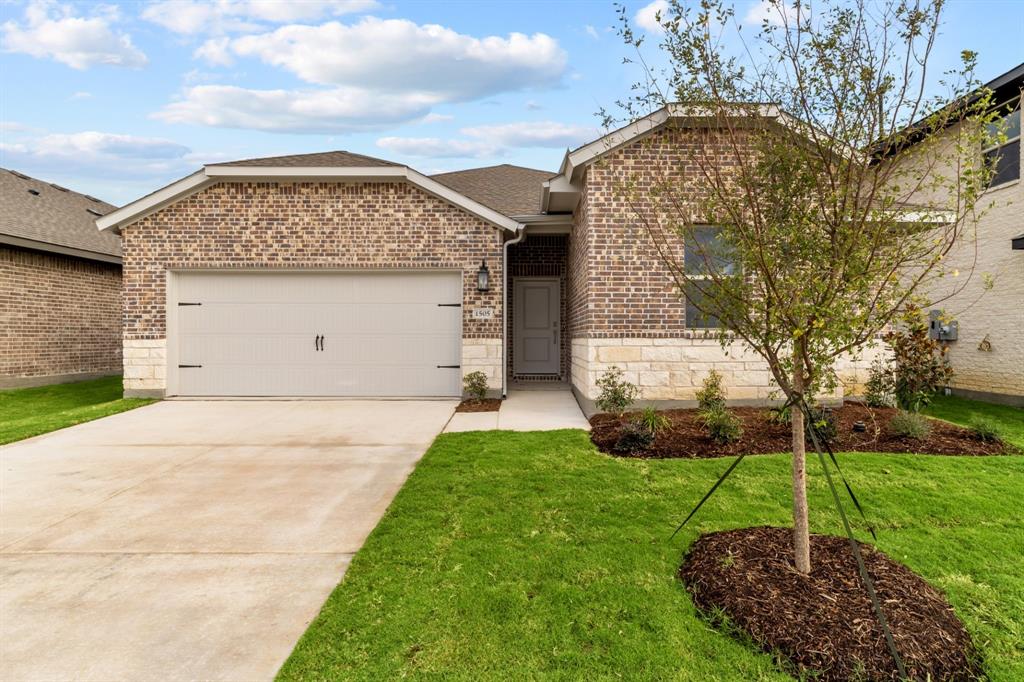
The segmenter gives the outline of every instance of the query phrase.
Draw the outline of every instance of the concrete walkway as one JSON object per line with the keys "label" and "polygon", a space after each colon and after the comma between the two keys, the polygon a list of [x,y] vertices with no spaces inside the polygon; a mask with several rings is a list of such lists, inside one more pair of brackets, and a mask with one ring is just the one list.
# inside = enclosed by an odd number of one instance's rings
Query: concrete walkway
{"label": "concrete walkway", "polygon": [[455,401],[167,401],[0,448],[0,680],[263,680],[272,678],[323,603],[423,452],[450,417]]}
{"label": "concrete walkway", "polygon": [[540,431],[572,428],[589,430],[590,426],[570,390],[534,390],[512,389],[498,412],[470,413],[455,413],[445,429],[445,433],[484,430]]}

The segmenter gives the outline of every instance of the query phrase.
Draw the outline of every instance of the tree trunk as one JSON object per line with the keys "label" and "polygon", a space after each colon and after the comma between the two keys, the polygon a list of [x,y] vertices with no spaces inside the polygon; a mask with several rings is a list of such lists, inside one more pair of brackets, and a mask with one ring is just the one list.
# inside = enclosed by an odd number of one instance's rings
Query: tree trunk
{"label": "tree trunk", "polygon": [[[806,488],[804,416],[798,405],[793,405],[790,410],[791,414],[793,460],[792,465],[793,500],[793,523],[794,556],[796,571],[807,575],[811,569],[810,564],[808,510]],[[793,388],[798,395],[803,398],[804,385],[799,342],[796,342],[794,352]]]}

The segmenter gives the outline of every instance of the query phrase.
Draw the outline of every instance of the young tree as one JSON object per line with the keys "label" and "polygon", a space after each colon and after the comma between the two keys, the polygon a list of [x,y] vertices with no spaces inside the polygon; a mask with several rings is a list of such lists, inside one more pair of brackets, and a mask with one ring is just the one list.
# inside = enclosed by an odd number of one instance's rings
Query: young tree
{"label": "young tree", "polygon": [[629,120],[671,103],[685,123],[685,159],[676,166],[623,177],[619,188],[688,305],[719,326],[722,344],[741,343],[765,360],[792,409],[792,469],[795,566],[802,574],[811,571],[805,474],[804,410],[813,397],[836,387],[835,362],[875,339],[933,278],[947,276],[942,259],[956,243],[970,237],[991,172],[980,160],[980,151],[992,134],[993,104],[973,78],[974,54],[964,52],[962,66],[939,81],[944,92],[929,96],[928,65],[940,23],[943,2],[851,0],[811,11],[809,3],[766,0],[771,13],[750,42],[723,0],[702,0],[695,10],[679,0],[671,0],[666,14],[657,17],[663,31],[656,61],[668,66],[651,68],[642,48],[644,37],[633,31],[622,7],[622,38],[636,49],[645,73],[630,99],[618,103]]}

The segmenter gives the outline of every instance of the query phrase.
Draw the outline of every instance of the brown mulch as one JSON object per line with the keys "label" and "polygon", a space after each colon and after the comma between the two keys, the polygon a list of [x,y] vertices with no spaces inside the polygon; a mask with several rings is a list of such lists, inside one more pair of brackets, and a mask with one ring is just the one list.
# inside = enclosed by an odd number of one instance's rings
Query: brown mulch
{"label": "brown mulch", "polygon": [[484,399],[480,400],[470,399],[465,399],[456,408],[455,412],[491,412],[500,410],[502,399]]}
{"label": "brown mulch", "polygon": [[[896,680],[900,677],[861,579],[847,538],[811,535],[811,572],[807,577],[796,572],[792,563],[792,530],[786,528],[754,527],[703,535],[692,545],[678,573],[699,608],[713,617],[725,613],[729,623],[745,631],[762,650],[783,655],[799,673],[820,673],[814,680]],[[970,638],[942,593],[904,566],[863,542],[860,549],[910,680],[975,680],[982,674]]]}
{"label": "brown mulch", "polygon": [[[622,424],[633,417],[629,412],[621,418],[608,414],[597,414],[591,417],[591,439],[602,452],[619,456],[646,458],[701,458],[786,452],[791,450],[791,428],[789,424],[769,421],[767,407],[739,407],[728,409],[742,421],[743,433],[739,441],[720,445],[709,438],[695,409],[675,409],[658,412],[669,420],[670,427],[660,430],[651,448],[633,453],[622,453],[614,449]],[[980,441],[970,430],[942,421],[931,419],[931,434],[925,440],[913,440],[889,432],[888,423],[897,410],[893,408],[869,408],[861,403],[849,401],[834,410],[838,435],[832,446],[835,451],[910,453],[945,455],[995,455],[1011,453],[1013,449],[1004,444]],[[866,424],[866,432],[853,432],[853,423],[860,420]]]}

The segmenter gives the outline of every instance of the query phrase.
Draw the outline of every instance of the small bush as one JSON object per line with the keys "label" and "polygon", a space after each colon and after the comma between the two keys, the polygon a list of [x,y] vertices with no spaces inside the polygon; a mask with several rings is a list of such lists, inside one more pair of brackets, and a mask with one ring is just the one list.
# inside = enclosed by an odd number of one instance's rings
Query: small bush
{"label": "small bush", "polygon": [[893,406],[895,402],[894,393],[894,382],[893,371],[888,362],[876,357],[869,370],[869,378],[865,385],[865,402],[868,407],[880,408]]}
{"label": "small bush", "polygon": [[902,315],[902,323],[899,328],[887,334],[884,338],[894,352],[893,391],[897,405],[902,409],[917,412],[929,403],[933,395],[950,381],[954,371],[947,360],[947,347],[928,336],[928,321],[920,309],[910,304]]}
{"label": "small bush", "polygon": [[889,428],[895,435],[916,440],[924,440],[930,435],[931,429],[931,425],[927,418],[915,412],[901,411],[893,415],[889,423]]}
{"label": "small bush", "polygon": [[702,389],[697,391],[696,396],[698,402],[698,406],[701,411],[712,411],[720,409],[724,409],[726,400],[725,388],[722,385],[722,376],[716,370],[711,370],[703,382]]}
{"label": "small bush", "polygon": [[715,409],[701,410],[700,415],[704,423],[705,428],[712,440],[720,444],[727,444],[739,440],[743,432],[740,419],[723,407]]}
{"label": "small bush", "polygon": [[626,453],[632,453],[645,450],[651,446],[655,439],[655,434],[644,424],[638,420],[632,420],[623,425],[618,438],[614,447],[615,451]]}
{"label": "small bush", "polygon": [[988,443],[1002,443],[1001,427],[997,422],[989,418],[980,416],[971,417],[969,427],[974,437],[979,440]]}
{"label": "small bush", "polygon": [[784,425],[790,425],[792,420],[791,413],[791,407],[787,405],[783,406],[771,407],[768,410],[767,418],[770,423]]}
{"label": "small bush", "polygon": [[662,430],[669,426],[669,420],[652,407],[646,407],[631,420],[643,426],[655,436]]}
{"label": "small bush", "polygon": [[600,392],[595,402],[597,406],[601,411],[620,415],[633,404],[638,393],[638,388],[633,384],[624,380],[622,371],[616,366],[612,366],[596,382]]}
{"label": "small bush", "polygon": [[476,400],[482,400],[486,396],[488,389],[488,382],[486,374],[481,371],[474,371],[466,375],[463,379],[464,386],[466,393]]}

